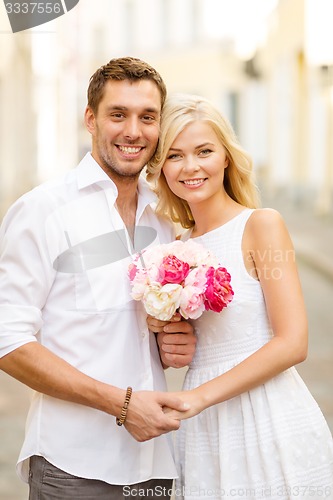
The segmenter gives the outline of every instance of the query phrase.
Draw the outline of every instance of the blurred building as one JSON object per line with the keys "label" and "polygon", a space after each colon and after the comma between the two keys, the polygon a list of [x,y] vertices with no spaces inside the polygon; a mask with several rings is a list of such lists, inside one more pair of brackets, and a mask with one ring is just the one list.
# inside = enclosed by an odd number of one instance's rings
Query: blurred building
{"label": "blurred building", "polygon": [[6,13],[1,6],[0,11],[0,149],[0,217],[5,212],[10,204],[22,194],[39,183],[75,165],[78,157],[78,124],[77,95],[78,77],[76,69],[77,53],[76,41],[77,29],[64,17],[64,22],[53,22],[37,29],[12,34]]}
{"label": "blurred building", "polygon": [[[181,0],[99,0],[97,8],[87,0],[81,0],[77,7],[66,15],[37,29],[15,34],[0,34],[1,59],[0,64],[0,216],[11,201],[35,184],[74,166],[90,145],[90,138],[83,125],[83,118],[88,80],[95,69],[113,57],[131,55],[147,60],[161,72],[170,91],[181,91],[202,94],[216,103],[233,124],[242,144],[252,154],[260,183],[266,191],[273,194],[282,192],[296,203],[305,203],[321,214],[332,214],[333,166],[332,55],[326,47],[333,47],[332,30],[326,28],[325,19],[332,19],[331,0],[250,0]],[[319,38],[325,40],[320,48],[313,43]]]}
{"label": "blurred building", "polygon": [[[35,173],[34,169],[36,154],[36,142],[35,127],[36,117],[34,113],[32,96],[33,92],[33,77],[31,55],[31,46],[29,38],[16,38],[7,33],[0,33],[0,132],[0,210],[5,207],[22,192],[30,188],[35,180]],[[0,9],[0,17],[4,14]]]}
{"label": "blurred building", "polygon": [[333,2],[325,0],[318,3],[314,0],[280,0],[278,8],[274,14],[268,38],[264,47],[258,51],[255,60],[268,95],[267,109],[268,151],[265,175],[271,189],[283,191],[299,204],[309,204],[317,214],[332,214],[333,162],[333,34],[330,23],[333,13]]}

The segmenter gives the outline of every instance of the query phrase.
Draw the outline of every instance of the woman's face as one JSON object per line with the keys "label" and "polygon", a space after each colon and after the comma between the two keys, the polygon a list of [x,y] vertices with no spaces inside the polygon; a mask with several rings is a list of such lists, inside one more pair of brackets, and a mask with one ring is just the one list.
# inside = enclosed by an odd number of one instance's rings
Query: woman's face
{"label": "woman's face", "polygon": [[190,205],[203,202],[213,197],[220,196],[224,191],[223,183],[224,175],[224,169],[228,166],[228,161],[225,149],[220,142],[217,136],[209,124],[201,121],[197,121],[190,124],[177,136],[170,149],[163,167],[163,171],[167,182],[171,191],[179,197],[187,201]]}

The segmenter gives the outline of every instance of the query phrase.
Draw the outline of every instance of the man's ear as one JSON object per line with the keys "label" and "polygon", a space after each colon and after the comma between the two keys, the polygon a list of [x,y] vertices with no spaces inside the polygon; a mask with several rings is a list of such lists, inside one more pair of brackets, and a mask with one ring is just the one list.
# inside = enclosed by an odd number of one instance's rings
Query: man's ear
{"label": "man's ear", "polygon": [[93,135],[94,135],[95,131],[95,125],[96,123],[95,119],[95,115],[92,109],[88,106],[87,105],[85,112],[84,118],[85,120],[85,124],[88,131]]}

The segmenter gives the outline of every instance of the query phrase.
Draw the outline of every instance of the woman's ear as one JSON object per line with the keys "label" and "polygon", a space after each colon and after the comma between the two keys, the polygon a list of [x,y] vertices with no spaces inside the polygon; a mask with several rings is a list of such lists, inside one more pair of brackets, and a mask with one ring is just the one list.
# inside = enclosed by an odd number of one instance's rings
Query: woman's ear
{"label": "woman's ear", "polygon": [[93,135],[94,135],[95,131],[95,115],[91,108],[88,106],[87,105],[85,112],[84,118],[85,120],[85,124],[88,131]]}

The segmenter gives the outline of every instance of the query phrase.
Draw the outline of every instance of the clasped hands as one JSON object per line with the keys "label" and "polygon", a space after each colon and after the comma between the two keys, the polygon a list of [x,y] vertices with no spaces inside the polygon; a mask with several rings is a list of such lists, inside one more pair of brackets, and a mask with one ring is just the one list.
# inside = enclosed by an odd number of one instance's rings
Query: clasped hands
{"label": "clasped hands", "polygon": [[[195,399],[193,391],[186,391],[174,393],[151,391],[135,391],[132,396],[124,426],[137,441],[146,441],[165,433],[179,429],[181,419],[188,418],[197,413]],[[192,325],[181,318],[180,314],[175,314],[171,321],[161,321],[149,316],[147,322],[149,329],[156,334],[161,361],[164,367],[183,368],[191,362],[195,352],[196,340]]]}

